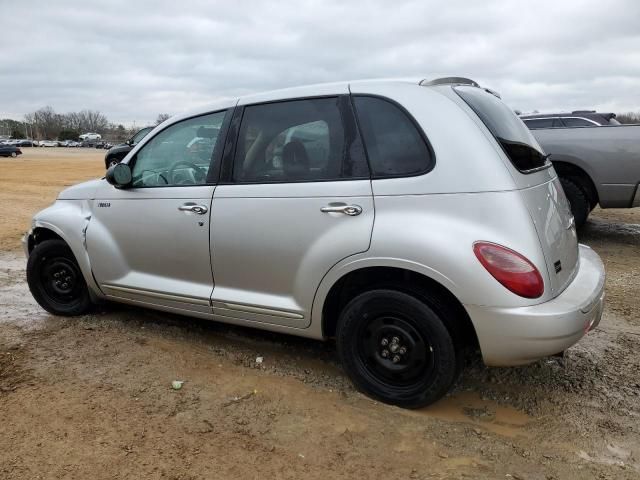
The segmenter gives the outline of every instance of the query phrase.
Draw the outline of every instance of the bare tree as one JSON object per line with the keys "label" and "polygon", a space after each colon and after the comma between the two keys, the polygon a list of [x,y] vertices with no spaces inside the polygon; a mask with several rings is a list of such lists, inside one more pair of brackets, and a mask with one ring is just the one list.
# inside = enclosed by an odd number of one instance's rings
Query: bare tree
{"label": "bare tree", "polygon": [[63,117],[55,112],[52,107],[46,106],[32,113],[25,115],[25,121],[33,125],[36,131],[36,136],[40,139],[45,138],[50,139],[55,138],[62,127],[63,123]]}
{"label": "bare tree", "polygon": [[166,113],[162,113],[157,116],[155,124],[158,125],[170,118],[170,115]]}
{"label": "bare tree", "polygon": [[102,133],[106,130],[109,124],[107,117],[99,111],[93,110],[82,110],[76,114],[80,124],[80,130],[91,132]]}
{"label": "bare tree", "polygon": [[640,112],[628,112],[626,113],[621,113],[616,115],[616,118],[620,123],[625,124],[636,124],[640,123]]}

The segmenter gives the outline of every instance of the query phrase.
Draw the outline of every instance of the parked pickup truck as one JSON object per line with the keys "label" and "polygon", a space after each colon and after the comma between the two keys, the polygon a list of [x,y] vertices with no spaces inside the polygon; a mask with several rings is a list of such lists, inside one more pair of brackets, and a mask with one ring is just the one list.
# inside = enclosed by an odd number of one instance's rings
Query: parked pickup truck
{"label": "parked pickup truck", "polygon": [[601,208],[621,208],[640,207],[640,125],[613,125],[588,127],[531,129],[533,134],[550,158],[559,176],[566,195],[569,199],[577,227],[584,224],[591,210],[599,204]]}

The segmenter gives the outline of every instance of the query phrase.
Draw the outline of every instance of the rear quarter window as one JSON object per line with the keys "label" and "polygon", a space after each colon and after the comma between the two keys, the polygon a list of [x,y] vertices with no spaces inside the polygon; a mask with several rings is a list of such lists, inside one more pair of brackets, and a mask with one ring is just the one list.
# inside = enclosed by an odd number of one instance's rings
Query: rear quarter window
{"label": "rear quarter window", "polygon": [[354,96],[353,99],[361,132],[374,178],[382,178],[419,175],[427,172],[433,168],[435,162],[433,152],[413,120],[405,111],[392,102],[379,97],[363,96]]}
{"label": "rear quarter window", "polygon": [[480,88],[465,86],[458,86],[452,88],[478,116],[498,142],[507,156],[515,167],[522,173],[529,173],[552,165],[548,160],[548,156],[543,153],[539,145],[527,127],[505,103],[495,96]]}

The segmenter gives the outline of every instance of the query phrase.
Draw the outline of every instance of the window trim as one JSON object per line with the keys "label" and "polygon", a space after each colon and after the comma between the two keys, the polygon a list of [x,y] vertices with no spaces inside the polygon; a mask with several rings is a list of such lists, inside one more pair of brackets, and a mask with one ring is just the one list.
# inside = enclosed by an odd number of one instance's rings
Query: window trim
{"label": "window trim", "polygon": [[[225,112],[225,116],[221,125],[218,139],[223,140],[223,146],[226,141],[230,121],[236,107],[232,106],[227,108],[193,115],[179,120],[166,126],[151,137],[147,139],[148,134],[143,140],[147,140],[127,163],[133,174],[133,169],[137,160],[138,153],[146,148],[147,144],[155,139],[160,134],[170,128],[183,122],[197,118],[215,114]],[[132,190],[154,188],[174,188],[191,187],[214,186],[218,184],[219,175],[223,151],[223,148],[218,148],[219,143],[217,139],[212,153],[206,178],[204,183],[181,185],[127,186],[126,189]],[[217,162],[218,167],[212,170],[212,165],[216,165],[216,160],[221,160]]]}
{"label": "window trim", "polygon": [[[221,172],[218,185],[263,185],[286,184],[319,183],[353,181],[370,181],[372,172],[369,164],[365,146],[357,124],[357,117],[349,99],[350,93],[337,93],[313,96],[295,97],[253,103],[237,106],[229,130],[229,134],[233,139],[232,145],[227,144],[223,154]],[[340,102],[339,105],[340,110],[347,110],[351,115],[352,127],[356,135],[362,143],[363,147],[365,160],[368,170],[368,176],[343,178],[298,180],[294,181],[276,180],[267,182],[263,181],[237,181],[233,179],[233,171],[237,149],[239,142],[239,135],[244,117],[245,108],[249,107],[309,100],[319,100],[322,99],[336,99]]]}
{"label": "window trim", "polygon": [[543,117],[538,117],[520,118],[525,124],[529,121],[540,120],[559,120],[563,126],[559,127],[537,127],[531,128],[527,125],[531,130],[543,129],[558,128],[586,128],[591,127],[586,125],[580,126],[569,126],[563,121],[566,119],[579,119],[584,120],[592,124],[592,126],[603,126],[595,121],[587,118],[573,115],[567,116]]}
{"label": "window trim", "polygon": [[[385,96],[376,94],[360,93],[350,94],[352,107],[356,120],[359,135],[362,140],[365,153],[369,167],[370,175],[372,180],[400,178],[408,178],[420,176],[428,174],[435,168],[437,160],[433,147],[427,136],[419,123],[411,113],[401,104],[395,100]],[[431,158],[430,164],[425,170],[414,173],[407,174],[383,175],[376,175],[373,170],[369,156],[366,143],[362,134],[360,123],[360,119],[358,115],[354,98],[366,97],[379,99],[387,102],[398,108],[410,121],[427,147]]]}

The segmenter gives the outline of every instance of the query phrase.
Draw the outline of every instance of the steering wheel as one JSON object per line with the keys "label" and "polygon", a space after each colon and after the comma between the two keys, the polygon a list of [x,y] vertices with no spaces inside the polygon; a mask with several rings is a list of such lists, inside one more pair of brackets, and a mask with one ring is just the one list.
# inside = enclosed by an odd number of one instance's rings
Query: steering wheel
{"label": "steering wheel", "polygon": [[[206,177],[206,171],[192,162],[187,160],[178,160],[171,166],[169,170],[167,175],[169,180],[167,183],[176,185],[181,184],[186,184],[190,181],[191,184],[196,184],[203,183]],[[185,166],[193,170],[193,172],[190,172],[191,179],[183,178],[185,179],[180,180],[178,176],[176,179],[176,169],[180,166]]]}

